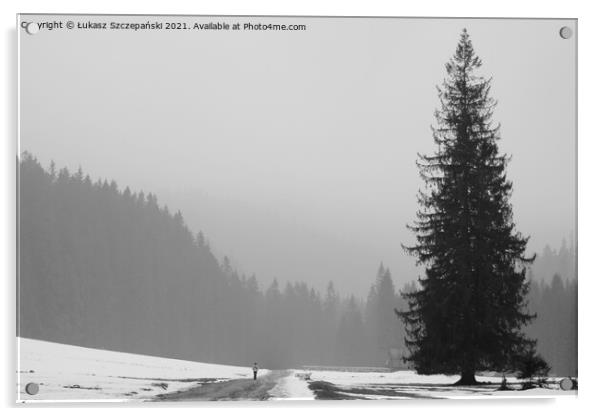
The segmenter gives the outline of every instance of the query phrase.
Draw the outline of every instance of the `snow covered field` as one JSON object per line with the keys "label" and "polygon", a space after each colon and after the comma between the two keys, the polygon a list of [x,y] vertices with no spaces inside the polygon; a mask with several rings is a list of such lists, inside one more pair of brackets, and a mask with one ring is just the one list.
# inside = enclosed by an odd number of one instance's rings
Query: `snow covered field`
{"label": "snow covered field", "polygon": [[[236,378],[251,378],[250,368],[208,364],[86,348],[22,338],[18,338],[18,351],[19,357],[17,385],[17,401],[24,401],[99,401],[119,401],[148,400],[159,394],[163,394],[193,387],[203,383]],[[40,391],[35,395],[26,394],[25,387],[30,382],[38,383]]]}
{"label": "snow covered field", "polygon": [[[22,402],[59,401],[98,401],[189,400],[246,400],[381,399],[446,398],[550,397],[561,395],[576,395],[576,391],[561,391],[555,382],[544,388],[521,390],[517,379],[507,378],[511,391],[498,391],[500,377],[477,377],[478,381],[486,383],[476,386],[453,386],[459,377],[441,375],[423,376],[407,370],[393,372],[361,371],[338,371],[334,369],[290,370],[275,371],[261,370],[257,381],[253,381],[250,368],[201,363],[93,349],[21,338],[19,340],[19,363],[17,383],[17,401]],[[34,395],[27,394],[24,387],[29,383],[37,383],[40,391]]]}
{"label": "snow covered field", "polygon": [[[436,375],[419,375],[412,371],[406,370],[392,372],[358,372],[336,371],[311,371],[311,381],[325,382],[323,392],[324,396],[351,396],[348,398],[369,399],[398,399],[421,398],[461,398],[538,397],[547,397],[561,395],[576,395],[576,391],[561,391],[556,383],[550,383],[549,388],[540,388],[525,390],[521,390],[519,381],[511,377],[506,378],[510,388],[517,390],[508,391],[498,391],[501,377],[477,377],[478,382],[489,383],[476,386],[456,386],[452,385],[460,378],[456,376]],[[550,377],[549,381],[560,381]]]}

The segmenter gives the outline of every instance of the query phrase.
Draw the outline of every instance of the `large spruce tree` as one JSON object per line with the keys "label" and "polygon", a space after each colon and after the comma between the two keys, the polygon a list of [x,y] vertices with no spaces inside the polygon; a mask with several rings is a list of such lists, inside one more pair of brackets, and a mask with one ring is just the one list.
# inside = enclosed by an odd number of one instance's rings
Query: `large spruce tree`
{"label": "large spruce tree", "polygon": [[525,310],[525,296],[528,290],[524,267],[534,260],[525,256],[527,239],[516,231],[509,199],[513,185],[506,177],[505,171],[509,158],[498,151],[499,126],[493,126],[492,115],[495,102],[489,95],[491,81],[476,74],[482,62],[474,51],[468,33],[464,29],[454,56],[446,65],[447,76],[438,92],[441,106],[435,113],[437,125],[432,130],[437,149],[432,156],[419,155],[418,166],[426,187],[418,195],[420,208],[415,222],[408,226],[416,235],[417,243],[412,246],[403,246],[425,269],[425,277],[420,279],[421,288],[407,296],[410,310],[398,313],[406,323],[408,334],[406,341],[410,351],[409,359],[419,373],[428,374],[438,373],[461,374],[460,384],[476,384],[475,373],[484,370],[513,370],[517,356],[534,346],[534,341],[527,339],[520,328],[533,318]]}

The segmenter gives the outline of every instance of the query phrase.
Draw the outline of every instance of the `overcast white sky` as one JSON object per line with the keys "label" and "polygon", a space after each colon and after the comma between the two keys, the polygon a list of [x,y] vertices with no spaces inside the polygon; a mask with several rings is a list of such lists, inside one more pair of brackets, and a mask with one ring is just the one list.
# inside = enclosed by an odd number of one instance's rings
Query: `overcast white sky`
{"label": "overcast white sky", "polygon": [[[507,175],[515,183],[512,201],[519,231],[531,236],[530,250],[539,251],[547,243],[556,246],[575,229],[576,138],[575,133],[575,37],[565,41],[557,34],[561,26],[576,26],[571,20],[330,19],[320,18],[196,18],[159,19],[192,22],[249,22],[306,24],[308,30],[296,32],[100,31],[43,31],[33,36],[21,34],[21,149],[33,152],[46,166],[52,158],[58,166],[81,167],[93,177],[113,178],[121,185],[153,192],[174,211],[179,207],[193,230],[203,229],[218,255],[228,254],[242,271],[257,273],[259,280],[305,280],[322,290],[330,279],[343,291],[365,295],[381,260],[390,267],[397,285],[417,277],[413,259],[400,252],[400,242],[414,241],[404,226],[415,218],[417,190],[421,185],[415,163],[416,153],[434,151],[430,128],[438,101],[435,87],[444,79],[444,64],[454,52],[461,29],[466,27],[483,62],[482,75],[493,76],[492,95],[499,103],[494,118],[502,124],[500,148],[513,156]],[[73,21],[146,21],[146,18],[78,18]],[[27,16],[23,21],[70,20],[65,18]]]}

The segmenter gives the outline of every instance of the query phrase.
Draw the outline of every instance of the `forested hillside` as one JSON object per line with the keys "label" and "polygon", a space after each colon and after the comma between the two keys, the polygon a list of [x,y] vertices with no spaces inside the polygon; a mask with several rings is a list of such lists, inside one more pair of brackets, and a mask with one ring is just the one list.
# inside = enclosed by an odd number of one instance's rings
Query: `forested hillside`
{"label": "forested hillside", "polygon": [[[340,299],[331,283],[325,296],[303,283],[280,285],[277,279],[263,291],[254,276],[242,275],[232,269],[227,258],[218,262],[200,231],[195,235],[186,227],[181,212],[171,213],[167,207],[161,207],[153,194],[136,193],[127,188],[121,191],[115,182],[93,181],[80,170],[74,173],[52,166],[46,171],[31,154],[24,153],[20,161],[19,336],[90,347],[203,361],[244,365],[257,361],[267,367],[280,367],[301,364],[359,365],[366,363],[384,365],[386,360],[385,344],[371,341],[370,331],[365,328],[364,302],[355,298]],[[393,315],[395,297],[389,272],[386,278],[389,293],[371,297],[371,321],[380,321],[378,313]],[[401,344],[398,321],[393,320],[394,327],[388,330]],[[384,299],[388,306],[376,307],[380,299]],[[381,266],[378,277],[385,272]]]}

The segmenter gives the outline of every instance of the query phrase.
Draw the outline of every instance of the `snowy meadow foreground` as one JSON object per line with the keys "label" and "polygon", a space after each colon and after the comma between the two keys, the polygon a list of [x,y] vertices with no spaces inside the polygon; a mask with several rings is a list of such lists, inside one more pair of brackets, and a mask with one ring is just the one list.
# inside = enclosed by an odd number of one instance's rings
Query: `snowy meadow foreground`
{"label": "snowy meadow foreground", "polygon": [[418,375],[414,371],[402,370],[391,372],[382,372],[312,371],[309,386],[314,392],[317,399],[339,399],[343,400],[358,399],[368,400],[379,399],[454,399],[479,398],[522,397],[526,398],[537,397],[547,397],[559,395],[575,394],[575,391],[563,391],[558,388],[558,380],[551,378],[548,387],[525,390],[521,390],[522,383],[511,377],[507,378],[509,390],[500,391],[501,377],[483,376],[477,377],[479,385],[473,386],[457,386],[453,384],[458,381],[458,376],[434,375]]}
{"label": "snowy meadow foreground", "polygon": [[[88,401],[115,401],[150,400],[158,395],[189,388],[200,383],[214,382],[237,378],[250,377],[251,373],[247,368],[200,363],[72,346],[22,338],[18,338],[18,349],[20,368],[18,368],[18,401],[63,400]],[[29,382],[37,383],[40,391],[34,395],[27,394],[25,388]]]}
{"label": "snowy meadow foreground", "polygon": [[[19,338],[18,351],[21,366],[18,370],[17,385],[17,401],[23,402],[68,401],[120,402],[135,401],[254,400],[373,399],[504,397],[535,397],[576,394],[559,390],[557,384],[551,383],[549,387],[528,390],[498,391],[500,381],[499,377],[479,377],[479,381],[489,383],[470,387],[457,387],[452,385],[458,378],[451,376],[420,376],[411,371],[382,372],[342,371],[345,369],[314,368],[274,371],[260,370],[258,381],[253,380],[250,368],[210,364],[86,348],[48,342]],[[27,383],[37,383],[39,391],[32,395],[26,392]],[[521,388],[516,380],[508,378],[509,386],[514,389]]]}

